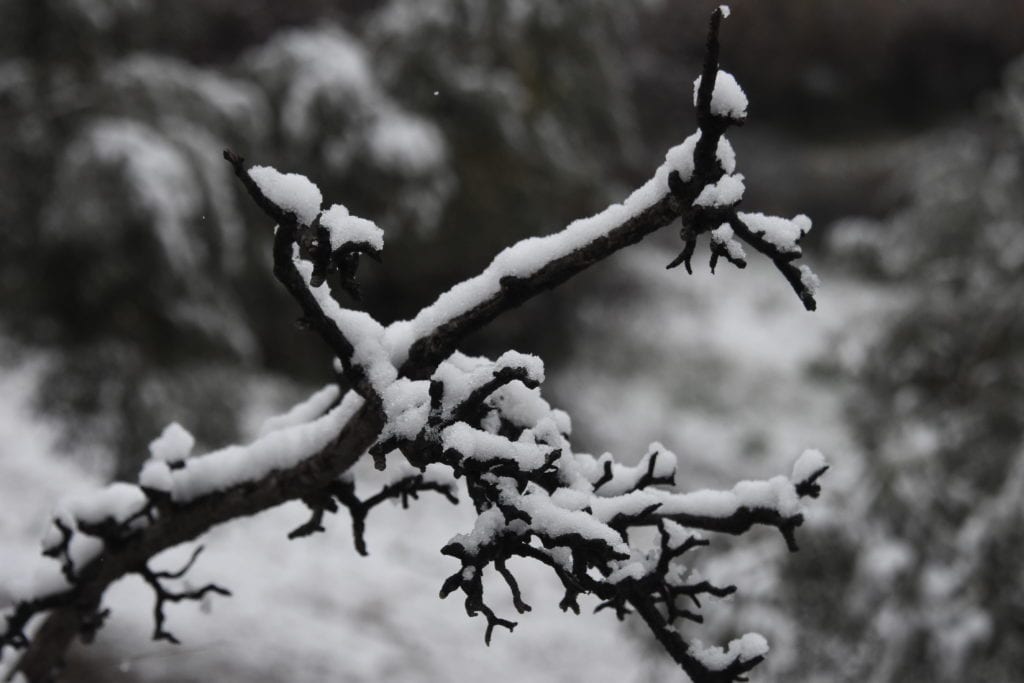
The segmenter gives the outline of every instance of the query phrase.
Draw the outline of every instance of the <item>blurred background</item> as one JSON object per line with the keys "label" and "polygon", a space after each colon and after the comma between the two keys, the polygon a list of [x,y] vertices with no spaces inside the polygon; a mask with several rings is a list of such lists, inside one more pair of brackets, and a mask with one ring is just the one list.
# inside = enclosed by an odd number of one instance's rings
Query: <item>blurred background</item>
{"label": "blurred background", "polygon": [[[691,98],[712,2],[673,0],[386,0],[0,0],[0,603],[10,602],[58,496],[112,478],[135,478],[149,441],[172,419],[184,424],[207,449],[251,436],[261,420],[329,380],[329,359],[318,339],[296,326],[297,310],[270,275],[271,227],[240,192],[219,152],[228,146],[255,162],[308,175],[331,201],[375,220],[387,233],[385,261],[361,272],[365,308],[385,322],[409,316],[518,238],[548,233],[629,194],[694,127]],[[709,624],[691,631],[707,643],[755,629],[774,647],[755,681],[1012,681],[1024,668],[1024,56],[1024,5],[1018,0],[735,1],[723,35],[722,67],[735,74],[751,99],[749,122],[730,136],[747,180],[746,209],[814,218],[805,258],[824,279],[818,312],[809,314],[769,265],[693,275],[662,269],[679,247],[672,227],[503,319],[467,343],[467,352],[523,351],[541,354],[549,367],[548,395],[573,415],[577,447],[633,460],[656,438],[681,455],[680,487],[693,488],[785,472],[803,447],[820,447],[833,463],[824,500],[813,505],[796,555],[769,533],[717,541],[699,562],[706,575],[740,585],[740,597],[707,608]],[[447,537],[471,524],[469,511],[426,500],[415,515],[388,509],[369,524],[370,559],[355,557],[344,516],[332,519],[330,533],[290,545],[283,536],[304,513],[292,506],[215,531],[199,571],[236,592],[206,613],[188,605],[170,615],[180,649],[148,643],[149,596],[129,580],[110,596],[115,615],[94,646],[76,651],[71,681],[323,681],[579,680],[674,681],[683,678],[635,623],[559,614],[554,577],[524,566],[525,591],[537,610],[486,650],[481,625],[435,593],[452,567],[437,551]]]}

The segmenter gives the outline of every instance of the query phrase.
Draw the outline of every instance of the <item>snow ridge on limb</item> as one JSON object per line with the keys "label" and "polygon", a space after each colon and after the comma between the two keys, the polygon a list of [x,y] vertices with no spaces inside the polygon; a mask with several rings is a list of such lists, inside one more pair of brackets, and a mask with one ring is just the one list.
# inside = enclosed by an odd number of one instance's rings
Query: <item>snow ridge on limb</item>
{"label": "snow ridge on limb", "polygon": [[[0,640],[0,657],[11,648],[24,651],[13,668],[33,682],[52,679],[72,638],[91,636],[107,616],[101,601],[110,584],[129,574],[139,574],[155,592],[156,638],[173,638],[164,627],[163,608],[168,601],[196,599],[227,590],[213,584],[197,590],[175,590],[166,582],[182,578],[193,562],[177,572],[151,570],[148,562],[162,550],[194,540],[216,525],[296,499],[310,506],[311,519],[289,535],[295,539],[322,530],[325,514],[348,508],[358,551],[365,553],[365,519],[376,504],[395,497],[405,504],[422,492],[437,492],[455,501],[455,479],[463,479],[479,515],[473,529],[452,538],[443,551],[459,560],[463,568],[444,583],[443,593],[463,592],[468,613],[487,617],[487,634],[513,623],[497,617],[484,601],[480,574],[490,566],[504,578],[521,613],[529,610],[505,561],[517,555],[547,564],[567,589],[562,608],[578,610],[577,596],[592,593],[619,616],[637,611],[672,657],[697,681],[737,681],[764,657],[763,641],[751,635],[726,649],[705,649],[681,636],[674,622],[701,619],[678,602],[732,593],[684,570],[676,559],[707,543],[699,531],[740,534],[757,525],[775,526],[794,549],[794,531],[802,521],[798,500],[818,495],[825,462],[813,454],[800,460],[792,476],[738,484],[731,490],[676,494],[655,487],[672,483],[677,458],[656,444],[636,467],[623,467],[611,459],[572,452],[568,415],[552,408],[539,394],[544,375],[539,359],[511,352],[494,361],[464,357],[455,350],[461,339],[503,313],[675,220],[683,219],[686,266],[700,232],[712,232],[712,266],[719,256],[745,265],[741,241],[772,258],[810,309],[817,279],[808,268],[793,266],[806,222],[791,226],[735,212],[745,186],[735,172],[735,154],[722,133],[744,111],[733,87],[716,87],[720,9],[713,13],[704,68],[697,90],[698,131],[672,150],[651,179],[623,202],[548,237],[525,240],[498,255],[480,275],[452,288],[412,319],[385,326],[366,313],[341,306],[331,284],[358,299],[355,276],[360,257],[381,258],[383,231],[337,205],[321,212],[322,194],[307,178],[266,167],[246,168],[243,158],[229,151],[224,155],[255,202],[275,223],[274,274],[298,302],[304,319],[338,357],[348,393],[340,387],[317,394],[274,423],[253,443],[193,456],[191,438],[182,428],[170,428],[158,440],[137,484],[122,483],[61,509],[48,536],[43,553],[57,561],[51,577],[9,610]],[[397,449],[408,462],[398,477],[369,498],[359,499],[347,471],[368,449],[381,467]],[[638,545],[632,529],[655,525],[662,541],[655,549]]]}
{"label": "snow ridge on limb", "polygon": [[[321,213],[320,209],[321,195],[319,189],[302,175],[281,173],[271,167],[259,166],[247,169],[241,156],[227,150],[223,154],[257,205],[277,223],[274,239],[274,274],[299,303],[303,313],[302,322],[315,330],[330,347],[342,364],[343,372],[357,392],[372,403],[379,403],[381,393],[399,375],[383,347],[384,328],[367,313],[343,308],[333,296],[327,280],[329,275],[337,274],[340,286],[352,296],[358,298],[355,276],[360,256],[364,254],[379,260],[383,244],[383,233],[369,221],[350,216],[346,208],[336,205]],[[289,195],[281,188],[297,188],[302,191]]]}

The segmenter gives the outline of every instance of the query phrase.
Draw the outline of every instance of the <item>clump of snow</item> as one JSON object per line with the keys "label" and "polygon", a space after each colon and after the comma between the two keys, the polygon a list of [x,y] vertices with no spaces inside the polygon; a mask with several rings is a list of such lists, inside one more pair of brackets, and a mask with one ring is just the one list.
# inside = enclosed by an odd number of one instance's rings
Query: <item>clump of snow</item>
{"label": "clump of snow", "polygon": [[569,433],[570,425],[569,416],[561,411],[553,410],[548,402],[542,396],[539,388],[530,388],[517,380],[499,389],[487,399],[487,404],[499,411],[504,419],[524,428],[531,428],[537,425],[546,417],[552,418],[558,431],[564,434]]}
{"label": "clump of snow", "polygon": [[816,275],[810,267],[804,264],[799,267],[801,282],[812,296],[817,292],[821,284],[820,278]]}
{"label": "clump of snow", "polygon": [[649,573],[649,569],[643,562],[632,559],[628,561],[622,562],[612,562],[613,571],[608,575],[607,580],[609,583],[616,584],[620,583],[628,579],[638,581],[642,579]]}
{"label": "clump of snow", "polygon": [[742,198],[745,190],[744,177],[739,174],[734,175],[723,175],[716,183],[707,185],[703,188],[693,203],[694,206],[707,207],[724,207],[736,205]]}
{"label": "clump of snow", "polygon": [[791,480],[798,483],[803,481],[823,468],[827,466],[827,462],[821,451],[814,449],[806,449],[802,453],[794,464],[791,476]]}
{"label": "clump of snow", "polygon": [[542,467],[552,448],[528,442],[513,442],[501,436],[474,428],[463,422],[446,427],[441,434],[444,449],[453,449],[469,460],[489,461],[502,460],[512,462],[524,470],[532,470]]}
{"label": "clump of snow", "polygon": [[330,237],[331,249],[336,250],[348,243],[360,243],[367,244],[376,251],[382,251],[384,244],[383,231],[372,221],[359,217],[351,215],[346,207],[339,204],[334,204],[320,215],[320,223],[329,231]]}
{"label": "clump of snow", "polygon": [[387,420],[386,426],[382,433],[382,437],[397,437],[412,440],[423,430],[426,425],[430,409],[429,382],[423,381],[414,381],[404,377],[398,379],[386,388],[382,396],[383,407]]}
{"label": "clump of snow", "polygon": [[503,533],[511,530],[511,526],[506,523],[504,516],[496,506],[480,513],[475,520],[472,530],[466,534],[457,534],[450,539],[449,543],[460,546],[468,553],[472,555],[478,554],[481,548],[491,543]]}
{"label": "clump of snow", "polygon": [[166,462],[157,460],[150,459],[145,462],[141,468],[138,480],[141,487],[155,491],[170,492],[173,486],[173,479],[171,475],[171,470]]}
{"label": "clump of snow", "polygon": [[630,553],[628,546],[616,531],[593,515],[580,510],[566,510],[553,503],[550,495],[540,487],[530,486],[524,494],[520,494],[516,491],[514,481],[508,479],[508,485],[503,488],[501,496],[503,504],[515,507],[528,515],[530,519],[529,528],[535,532],[550,539],[558,539],[569,536],[578,536],[588,540],[600,541],[622,557],[628,557]]}
{"label": "clump of snow", "polygon": [[762,213],[747,213],[739,212],[738,217],[752,231],[762,236],[765,240],[785,253],[801,253],[799,241],[811,228],[811,221],[806,215],[800,214],[791,219],[774,216],[769,216]]}
{"label": "clump of snow", "polygon": [[726,649],[719,647],[711,647],[705,648],[696,640],[689,650],[689,654],[698,660],[707,668],[713,671],[722,671],[735,661],[745,662],[755,658],[765,656],[769,650],[768,642],[762,635],[755,633],[748,633],[743,636],[730,642]]}
{"label": "clump of snow", "polygon": [[[718,70],[715,80],[711,104],[711,113],[716,116],[728,118],[735,120],[742,120],[746,118],[748,104],[748,100],[744,92],[733,75],[723,70]],[[693,95],[693,104],[697,105],[699,89],[702,77],[698,76],[694,82]]]}
{"label": "clump of snow", "polygon": [[615,462],[610,454],[605,454],[590,466],[590,477],[595,479],[603,475],[606,461],[611,463],[611,479],[606,482],[598,489],[597,494],[607,498],[613,498],[634,489],[641,479],[646,475],[653,459],[653,474],[656,478],[665,479],[674,476],[677,465],[677,456],[658,442],[653,442],[648,448],[647,452],[635,466],[627,466]]}
{"label": "clump of snow", "polygon": [[537,355],[527,354],[509,350],[502,354],[495,363],[495,370],[499,371],[506,368],[521,368],[526,371],[528,379],[536,383],[543,383],[545,378],[544,363]]}
{"label": "clump of snow", "polygon": [[746,255],[742,245],[735,237],[732,227],[728,223],[724,223],[709,233],[712,241],[724,247],[731,259],[740,260],[746,260]]}
{"label": "clump of snow", "polygon": [[[71,535],[68,542],[67,553],[75,567],[81,567],[98,556],[104,549],[104,542],[96,536],[76,532],[83,526],[95,526],[109,521],[118,524],[125,524],[144,510],[148,503],[148,498],[139,486],[122,482],[115,482],[101,489],[67,498],[60,503],[54,515],[54,521],[47,530],[42,541],[44,552],[56,548],[64,541],[64,534],[58,526],[58,522]],[[66,580],[58,580],[52,574],[46,573],[44,585],[33,586],[33,590],[43,591],[34,594],[40,595],[66,588]]]}
{"label": "clump of snow", "polygon": [[678,547],[691,538],[699,541],[704,539],[704,535],[699,530],[692,530],[670,519],[666,519],[663,523],[665,529],[668,534],[670,543],[674,546]]}
{"label": "clump of snow", "polygon": [[728,174],[734,173],[736,169],[736,154],[734,149],[728,140],[724,135],[719,138],[716,152],[716,156],[723,171]]}
{"label": "clump of snow", "polygon": [[177,422],[173,422],[165,427],[158,438],[154,439],[148,446],[151,458],[168,463],[177,463],[183,461],[190,455],[195,444],[195,438]]}
{"label": "clump of snow", "polygon": [[292,173],[284,174],[269,166],[254,166],[247,172],[267,199],[285,211],[293,213],[301,224],[310,225],[320,212],[323,197],[318,187],[303,175]]}
{"label": "clump of snow", "polygon": [[97,524],[110,520],[122,524],[138,513],[146,506],[148,499],[142,490],[136,485],[123,482],[114,482],[106,487],[94,492],[72,498],[61,504],[56,516],[70,528],[75,528],[78,522],[90,525]]}
{"label": "clump of snow", "polygon": [[567,510],[582,510],[588,507],[590,503],[590,495],[582,491],[575,489],[566,487],[562,487],[554,491],[551,495],[551,500],[553,504]]}

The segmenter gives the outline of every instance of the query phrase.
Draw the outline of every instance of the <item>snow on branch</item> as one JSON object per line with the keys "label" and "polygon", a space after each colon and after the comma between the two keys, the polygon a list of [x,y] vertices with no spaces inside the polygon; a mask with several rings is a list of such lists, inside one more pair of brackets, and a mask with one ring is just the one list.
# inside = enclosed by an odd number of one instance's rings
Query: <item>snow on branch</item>
{"label": "snow on branch", "polygon": [[[296,539],[323,531],[325,515],[348,509],[357,551],[366,554],[366,521],[374,506],[395,498],[405,505],[427,491],[456,502],[461,491],[478,513],[473,527],[453,536],[441,551],[460,564],[442,584],[441,596],[461,592],[468,615],[483,615],[487,642],[496,628],[514,629],[515,622],[497,615],[485,601],[483,574],[493,570],[505,581],[521,614],[530,609],[506,561],[516,556],[546,564],[566,591],[559,606],[579,612],[579,596],[591,595],[620,618],[636,612],[676,663],[697,683],[741,680],[767,654],[767,642],[751,633],[724,647],[705,647],[684,633],[684,623],[702,623],[701,599],[729,596],[737,587],[718,585],[694,572],[689,555],[710,542],[705,533],[743,534],[756,526],[775,527],[793,551],[804,499],[818,496],[826,461],[814,450],[799,457],[790,475],[739,483],[727,491],[671,491],[679,459],[662,445],[654,443],[635,466],[621,465],[607,454],[597,457],[572,449],[570,417],[543,399],[544,367],[539,358],[510,351],[495,360],[467,357],[456,350],[462,339],[500,315],[677,219],[682,221],[683,252],[671,264],[689,267],[699,234],[709,233],[712,270],[721,257],[742,268],[747,264],[744,244],[770,258],[810,310],[818,278],[805,266],[794,265],[810,220],[777,218],[737,211],[746,185],[724,131],[746,119],[747,101],[734,78],[718,69],[718,29],[727,7],[713,11],[702,73],[695,86],[698,130],[668,153],[652,178],[624,201],[547,237],[526,239],[500,253],[482,273],[451,288],[411,319],[384,325],[365,312],[341,306],[336,289],[358,300],[357,269],[361,257],[381,258],[384,231],[336,204],[323,211],[321,191],[305,177],[264,166],[246,167],[244,158],[227,150],[224,155],[252,199],[274,222],[274,275],[299,304],[305,324],[315,330],[336,356],[349,391],[333,383],[266,424],[255,441],[193,456],[194,440],[182,426],[171,425],[153,441],[137,483],[118,483],[60,507],[44,542],[43,555],[56,560],[49,575],[5,613],[6,626],[0,634],[0,666],[11,649],[23,651],[10,670],[36,682],[53,678],[74,635],[90,638],[109,613],[101,605],[107,587],[128,574],[138,574],[156,594],[154,638],[177,642],[165,626],[164,605],[229,592],[217,584],[179,590],[171,586],[193,566],[199,550],[179,572],[154,571],[148,563],[165,549],[194,541],[214,526],[296,499],[310,507],[310,519],[288,535]],[[367,452],[392,479],[370,497],[359,497],[349,468]]]}
{"label": "snow on branch", "polygon": [[[430,379],[404,384],[405,407],[420,403],[418,430],[412,430],[404,411],[390,414],[403,425],[384,427],[388,437],[370,449],[379,456],[399,457],[437,478],[438,467],[446,467],[454,479],[462,478],[478,516],[473,528],[452,538],[441,551],[461,564],[441,587],[442,598],[461,590],[467,613],[486,618],[485,640],[489,642],[496,628],[514,629],[515,621],[499,616],[486,603],[482,579],[487,570],[495,571],[507,584],[520,614],[530,610],[506,562],[513,557],[531,558],[550,566],[566,591],[561,607],[579,612],[578,596],[588,594],[600,599],[599,609],[612,608],[620,619],[635,610],[646,621],[665,648],[694,681],[733,681],[758,663],[768,649],[762,637],[752,633],[727,647],[704,649],[684,637],[679,621],[702,622],[700,598],[728,596],[736,587],[715,585],[679,561],[686,553],[709,543],[700,532],[743,534],[756,524],[777,528],[791,549],[795,550],[795,531],[802,523],[801,498],[818,496],[818,480],[828,467],[819,451],[806,451],[795,463],[792,476],[741,482],[728,491],[673,492],[655,487],[673,483],[678,458],[659,444],[653,444],[636,467],[623,467],[606,455],[599,458],[573,451],[563,415],[541,398],[539,388],[509,375],[507,364],[457,355],[440,366]],[[652,547],[636,529],[655,525],[660,541]],[[475,409],[465,403],[466,391],[479,402]],[[462,391],[449,392],[436,387],[453,385]],[[472,391],[473,386],[485,386],[490,393]]]}
{"label": "snow on branch", "polygon": [[720,69],[718,33],[721,20],[730,13],[724,5],[712,13],[702,73],[694,83],[694,97],[700,134],[694,149],[691,173],[674,172],[668,177],[672,193],[682,204],[680,235],[684,243],[683,251],[667,267],[682,265],[692,273],[691,262],[699,235],[706,233],[711,235],[711,253],[710,266],[713,273],[719,259],[724,258],[739,268],[746,267],[746,256],[739,239],[771,259],[801,300],[807,311],[816,309],[815,292],[819,283],[816,275],[806,266],[797,267],[792,262],[801,256],[800,240],[811,228],[811,220],[803,214],[791,219],[737,211],[745,189],[743,176],[735,174],[735,158],[724,134],[731,126],[744,124],[747,114],[748,99],[733,76]]}

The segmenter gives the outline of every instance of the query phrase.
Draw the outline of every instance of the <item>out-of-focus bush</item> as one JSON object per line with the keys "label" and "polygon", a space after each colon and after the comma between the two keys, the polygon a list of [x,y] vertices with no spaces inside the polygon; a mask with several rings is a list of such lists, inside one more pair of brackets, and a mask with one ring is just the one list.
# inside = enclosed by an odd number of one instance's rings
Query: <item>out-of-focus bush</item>
{"label": "out-of-focus bush", "polygon": [[[1019,551],[1024,523],[1024,257],[1024,59],[1007,69],[1004,87],[970,123],[931,138],[915,157],[908,207],[880,225],[838,225],[833,241],[850,242],[860,261],[906,298],[875,340],[846,369],[858,384],[849,412],[865,456],[860,482],[843,496],[841,510],[811,541],[822,555],[845,559],[833,565],[795,571],[784,584],[793,601],[805,595],[799,623],[816,636],[803,645],[810,650],[791,675],[801,681],[829,674],[829,680],[924,681],[1015,680],[1024,665],[1019,642],[1024,633],[1024,558]],[[846,240],[839,232],[850,227],[865,234]],[[815,586],[829,597],[814,600]]]}
{"label": "out-of-focus bush", "polygon": [[[187,422],[205,444],[224,441],[237,431],[229,407],[243,401],[255,370],[285,373],[293,379],[317,376],[329,366],[288,322],[297,314],[269,276],[270,225],[238,201],[238,189],[219,151],[228,146],[283,170],[300,168],[324,188],[326,201],[339,201],[385,226],[389,242],[385,265],[365,273],[366,305],[386,318],[408,315],[520,236],[548,232],[602,204],[634,151],[628,79],[618,50],[630,34],[632,11],[612,2],[528,3],[393,0],[383,4],[352,3],[330,8],[316,0],[289,3],[201,2],[161,3],[138,0],[8,0],[0,4],[0,113],[6,133],[0,143],[0,206],[6,223],[0,304],[5,333],[25,345],[52,351],[42,404],[69,417],[69,440],[103,443],[120,454],[119,473],[131,475],[152,436],[171,418]],[[565,345],[555,317],[543,323],[535,309],[497,332],[502,346],[537,347],[536,325],[546,324],[550,349]]]}

